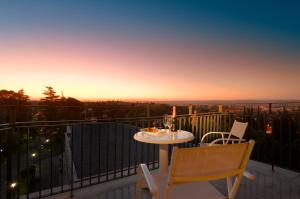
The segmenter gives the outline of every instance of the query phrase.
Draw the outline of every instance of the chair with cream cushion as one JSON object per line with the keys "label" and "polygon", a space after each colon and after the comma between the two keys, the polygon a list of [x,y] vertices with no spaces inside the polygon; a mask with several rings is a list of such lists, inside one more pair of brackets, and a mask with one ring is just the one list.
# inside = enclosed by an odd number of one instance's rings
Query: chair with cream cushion
{"label": "chair with cream cushion", "polygon": [[[152,199],[175,199],[198,198],[212,199],[216,198],[227,198],[231,199],[235,198],[238,189],[243,176],[252,179],[251,174],[244,172],[245,170],[254,146],[255,141],[251,140],[247,142],[231,145],[220,145],[205,147],[183,148],[178,148],[174,147],[172,155],[171,162],[168,173],[161,173],[151,174],[145,164],[141,164],[138,169],[136,189],[136,199],[142,199],[142,189],[147,187],[151,193]],[[227,178],[227,184],[228,196],[222,195],[209,181],[224,179]]]}

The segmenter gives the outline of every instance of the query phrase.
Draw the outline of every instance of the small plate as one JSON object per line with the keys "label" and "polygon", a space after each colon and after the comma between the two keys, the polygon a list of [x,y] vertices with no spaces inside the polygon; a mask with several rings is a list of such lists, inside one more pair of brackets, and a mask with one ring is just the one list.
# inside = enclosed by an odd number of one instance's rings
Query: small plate
{"label": "small plate", "polygon": [[146,134],[152,136],[163,136],[168,132],[164,129],[155,129],[155,131],[152,127],[150,132],[149,129],[150,128],[143,128],[145,129],[140,129],[140,131],[144,134]]}

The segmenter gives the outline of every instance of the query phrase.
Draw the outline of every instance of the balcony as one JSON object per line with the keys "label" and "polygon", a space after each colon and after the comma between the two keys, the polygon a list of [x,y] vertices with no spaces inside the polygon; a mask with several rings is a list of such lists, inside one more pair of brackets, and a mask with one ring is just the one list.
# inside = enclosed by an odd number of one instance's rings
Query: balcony
{"label": "balcony", "polygon": [[[276,199],[283,198],[294,198],[292,199],[300,198],[299,188],[300,184],[300,180],[299,173],[276,167],[274,173],[271,169],[270,165],[251,160],[249,163],[248,170],[257,177],[255,181],[250,181],[244,180],[241,185],[238,193],[237,198],[250,199],[256,198],[259,199],[272,198]],[[109,199],[130,199],[135,198],[135,176],[132,176],[105,183],[74,191],[74,198],[82,199],[86,198]],[[226,186],[225,181],[218,181],[213,183],[222,193],[226,194]],[[50,197],[52,199],[66,198],[70,196],[70,193],[62,194]],[[151,199],[150,195],[145,190],[144,194],[144,198]]]}
{"label": "balcony", "polygon": [[[155,171],[159,166],[157,145],[140,143],[133,140],[133,136],[140,128],[149,126],[163,118],[159,117],[148,117],[146,118],[129,118],[97,120],[90,121],[82,120],[71,121],[25,122],[20,122],[1,125],[0,136],[1,153],[0,158],[1,165],[0,172],[0,198],[40,198],[44,197],[63,198],[70,196],[77,198],[134,198],[136,166],[141,163],[146,163],[150,169]],[[244,180],[238,194],[238,198],[300,198],[299,188],[300,182],[299,172],[300,168],[299,159],[299,115],[272,115],[261,113],[254,114],[220,113],[209,113],[193,115],[182,115],[177,117],[177,128],[192,131],[196,139],[192,142],[177,145],[181,147],[190,147],[197,146],[203,134],[210,131],[228,131],[235,119],[247,121],[251,124],[245,137],[257,139],[257,143],[248,169],[256,176],[256,180],[252,181]],[[264,127],[271,117],[274,133],[270,136],[265,134]],[[225,191],[224,181],[218,181],[213,184],[221,191]],[[173,146],[169,146],[170,153]]]}

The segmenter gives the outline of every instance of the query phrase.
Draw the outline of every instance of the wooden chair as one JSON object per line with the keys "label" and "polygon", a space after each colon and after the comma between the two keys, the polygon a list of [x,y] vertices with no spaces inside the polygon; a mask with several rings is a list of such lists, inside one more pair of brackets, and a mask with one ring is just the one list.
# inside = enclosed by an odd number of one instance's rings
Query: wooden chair
{"label": "wooden chair", "polygon": [[[223,144],[236,143],[242,143],[240,142],[245,141],[243,138],[244,135],[248,125],[248,123],[239,122],[236,120],[235,120],[232,127],[230,132],[209,132],[207,133],[202,137],[200,145],[204,143],[210,145],[216,144],[221,142]],[[218,138],[209,143],[205,143],[205,138],[206,140],[209,135],[221,135],[221,138]]]}
{"label": "wooden chair", "polygon": [[[183,148],[178,148],[174,147],[172,155],[171,162],[168,173],[163,173],[151,174],[145,164],[141,164],[138,169],[136,189],[136,199],[142,199],[142,189],[148,187],[151,193],[152,199],[170,199],[203,198],[207,199],[220,198],[227,198],[231,199],[235,198],[237,192],[243,175],[248,178],[252,178],[249,173],[244,173],[255,143],[252,139],[251,141],[232,145],[221,145],[205,147]],[[208,181],[218,180],[227,178],[227,184],[228,196],[226,197],[223,195],[212,185]]]}

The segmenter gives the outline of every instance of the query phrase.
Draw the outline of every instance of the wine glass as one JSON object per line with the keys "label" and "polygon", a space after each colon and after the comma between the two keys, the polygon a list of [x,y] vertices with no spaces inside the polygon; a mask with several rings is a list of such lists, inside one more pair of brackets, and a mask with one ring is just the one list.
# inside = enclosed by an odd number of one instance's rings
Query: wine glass
{"label": "wine glass", "polygon": [[173,124],[172,116],[170,115],[165,115],[164,118],[164,124],[167,128],[168,126],[168,128],[170,132]]}
{"label": "wine glass", "polygon": [[169,115],[165,114],[163,116],[163,124],[166,130],[168,126],[168,124],[167,126],[168,122],[168,119]]}
{"label": "wine glass", "polygon": [[169,129],[169,132],[171,132],[173,124],[172,122],[172,118],[170,117],[168,121],[167,125]]}

